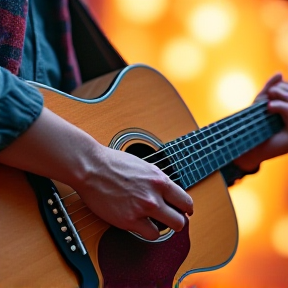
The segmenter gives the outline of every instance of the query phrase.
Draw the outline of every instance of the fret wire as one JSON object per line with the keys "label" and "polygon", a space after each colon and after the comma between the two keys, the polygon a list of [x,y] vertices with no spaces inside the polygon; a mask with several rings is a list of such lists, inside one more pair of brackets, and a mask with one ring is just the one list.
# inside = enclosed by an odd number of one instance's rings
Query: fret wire
{"label": "fret wire", "polygon": [[[189,181],[190,182],[188,186],[187,183],[183,182],[183,184],[184,184],[187,186],[183,188],[186,189],[187,187],[191,187],[191,186],[204,178],[210,174],[206,174],[208,175],[202,175],[200,179],[197,181],[195,181],[192,183]],[[194,174],[192,173],[198,170],[194,170],[192,171],[190,170],[189,172],[184,174],[186,178],[187,177],[189,176],[187,175],[191,173]],[[177,181],[181,179],[182,178],[183,180],[183,174],[179,174],[181,175],[176,179],[173,181]],[[181,172],[183,169],[185,173],[185,168],[187,167],[183,167],[180,172]],[[220,165],[218,168],[213,171],[220,169],[221,167]],[[173,174],[176,175],[175,173],[172,173],[169,177],[172,175],[173,177]]]}
{"label": "fret wire", "polygon": [[[247,131],[244,135],[244,137],[248,135]],[[235,156],[237,157],[236,158],[241,155],[239,154]],[[255,132],[257,128],[255,128],[254,130]],[[276,119],[271,119],[272,121]],[[264,126],[264,123],[261,125]],[[248,148],[244,149],[247,150],[247,149]],[[212,152],[211,154],[213,154]],[[271,122],[271,121],[270,120],[270,122]],[[265,124],[266,124],[266,123],[265,122]],[[271,126],[271,123],[270,124]],[[252,144],[253,146],[253,143]],[[250,145],[251,147],[251,144]],[[223,157],[223,156],[222,155],[222,157]]]}
{"label": "fret wire", "polygon": [[[191,170],[191,168],[188,164],[189,164],[186,159],[185,159],[185,155],[183,153],[184,149],[183,148],[180,152],[182,156],[183,160],[184,159],[186,160],[184,160],[186,165],[188,165],[189,170]],[[190,181],[190,180],[187,176],[187,180]],[[180,160],[182,159],[178,159],[180,158],[177,156],[178,160]],[[193,179],[195,179],[194,176],[193,174]]]}
{"label": "fret wire", "polygon": [[[181,172],[182,171],[187,167],[185,166],[180,169],[181,170],[175,171],[169,175],[168,176],[170,177],[177,173]],[[264,126],[265,128],[266,123],[261,123],[263,127]],[[255,130],[259,129],[259,127],[255,127],[257,128],[253,129],[253,131],[257,131]],[[278,120],[274,118],[271,118],[273,119],[269,119],[275,122],[274,120]],[[247,132],[243,135],[245,136],[249,133]],[[221,168],[220,164],[219,167],[217,167],[219,170]],[[205,176],[200,179],[202,179],[208,175],[205,175]],[[222,166],[226,164],[228,163],[223,163],[223,165]],[[184,178],[180,176],[179,178]],[[239,156],[240,156],[239,154],[236,158]],[[242,152],[244,153],[247,151]],[[193,169],[192,174],[194,171]],[[213,152],[210,153],[213,154]],[[197,163],[199,161],[198,159]],[[218,169],[214,169],[216,170]]]}
{"label": "fret wire", "polygon": [[[176,146],[182,143],[187,140],[190,140],[198,134],[202,132],[202,130],[206,129],[210,133],[208,137],[204,137],[206,141],[210,138],[214,136],[215,135],[211,135],[210,130],[211,132],[211,127],[208,127],[217,124],[218,122],[215,123],[212,123],[211,125],[204,127],[197,131],[193,131],[191,132],[192,136],[184,137],[188,135],[189,134],[180,137],[181,140],[176,142],[177,139],[171,142],[165,144],[164,149],[162,149],[156,152],[163,152],[173,146]],[[262,113],[266,111],[267,110],[258,110],[254,112],[254,114],[249,113],[249,119],[247,118],[242,119],[241,117],[240,123],[235,123],[237,122],[233,121],[233,124],[229,126],[225,126],[220,132],[224,132],[232,128],[236,125],[242,123],[255,117],[259,114],[261,115]],[[155,162],[151,163],[155,165],[166,159],[167,159],[171,156],[173,156],[173,154],[166,155],[168,156],[162,158]],[[199,142],[193,142],[195,143],[190,143],[193,145],[199,144]],[[227,118],[224,119],[220,121],[228,120],[226,122],[227,122],[232,119],[227,120]],[[154,153],[150,155],[148,156],[151,156],[156,154],[158,153]],[[147,159],[148,155],[147,157],[142,158],[143,160]],[[186,147],[187,148],[191,147],[191,145]],[[268,117],[266,116],[265,115],[264,119]],[[166,146],[166,145],[170,144],[170,146]],[[172,144],[169,143],[175,142]],[[177,152],[173,153],[176,154]]]}
{"label": "fret wire", "polygon": [[[267,101],[263,101],[255,104],[231,116],[229,116],[217,122],[210,124],[210,125],[200,129],[208,128],[213,124],[219,123],[223,124],[228,121],[241,116],[242,117],[241,115],[245,114],[245,113],[250,115],[255,109],[257,113],[258,112],[262,113],[266,111],[267,111]],[[162,149],[155,152],[155,153],[148,155],[142,159],[147,161],[148,158],[163,152],[164,151],[168,149],[168,147],[166,147]],[[179,140],[179,142],[173,144],[173,145],[177,145],[179,143],[184,141],[190,137],[192,137],[193,137],[196,131],[192,131],[193,135],[190,136],[181,140],[182,141]],[[180,139],[183,137],[187,136],[188,135],[184,135],[177,139]],[[260,108],[264,108],[263,111],[259,110]],[[157,162],[155,163],[150,163],[152,164],[156,164]]]}
{"label": "fret wire", "polygon": [[[230,151],[227,147],[227,145],[223,147],[221,144],[222,148],[219,149],[221,154],[222,154],[222,156],[224,160],[224,161],[229,162],[233,159],[233,156],[232,156]],[[223,139],[225,139],[231,135],[232,134],[226,134],[224,138],[222,135],[222,139],[221,137],[220,142],[226,141]],[[213,138],[217,141],[216,142],[220,140],[216,138],[216,134],[215,133]],[[222,151],[222,149],[227,149],[227,150],[229,154],[228,156],[227,153],[224,152],[226,151]],[[231,129],[229,128],[225,130],[229,131]],[[217,130],[218,128],[217,124],[216,126],[215,124],[216,128]],[[241,124],[241,128],[243,127]],[[217,136],[219,134],[218,132]],[[212,155],[212,152],[211,153]]]}
{"label": "fret wire", "polygon": [[[200,133],[199,133],[195,136],[198,141],[201,148],[200,151],[197,151],[197,154],[199,158],[200,162],[201,165],[199,166],[202,166],[203,171],[206,172],[206,171],[203,164],[204,158],[206,156],[203,148],[203,145],[201,145],[203,141],[203,139],[198,139],[200,138],[202,134]],[[200,171],[200,178],[202,173],[200,169]],[[202,152],[204,156],[200,156],[202,155]],[[189,164],[187,160],[186,163],[188,163]]]}
{"label": "fret wire", "polygon": [[[237,130],[233,130],[235,131],[231,132],[224,137],[219,141],[220,140],[213,141],[215,142],[209,143],[210,148],[213,144],[217,144],[217,143],[224,140],[232,135],[233,137],[233,135],[238,133],[242,131],[240,130],[247,130],[247,128],[249,128],[247,124],[247,127],[240,126],[242,127]],[[257,119],[257,122],[262,122],[264,118],[264,120],[266,120],[270,119],[273,115],[269,115],[268,117],[264,117],[260,118]],[[170,167],[174,165],[176,163],[172,163],[168,165],[165,167],[161,169],[164,170],[165,170]],[[191,145],[184,148],[185,149],[187,149],[189,153],[188,147],[189,148],[193,148],[194,144],[192,143]],[[194,155],[192,154],[197,152],[197,151],[192,153],[191,153],[184,157],[187,158],[192,156],[190,155]],[[255,122],[248,125],[252,127],[256,122]],[[173,156],[174,155],[169,155],[169,157]],[[249,135],[248,133],[247,135]],[[223,148],[222,146],[221,148]]]}
{"label": "fret wire", "polygon": [[[214,133],[214,134],[207,137],[206,138],[206,139],[217,136],[224,131],[225,133],[228,129],[229,130],[235,126],[236,125],[240,126],[239,124],[244,122],[251,119],[250,118],[253,118],[258,115],[256,114],[260,114],[264,112],[266,111],[256,111],[257,113],[251,115],[251,113],[249,114],[249,119],[247,118],[239,120],[242,121],[237,123],[234,121],[232,125],[228,126],[225,126],[225,128],[221,130],[220,129],[220,133]],[[257,117],[256,121],[252,122],[250,121],[249,124],[250,126],[257,123],[260,119],[258,118]],[[261,118],[261,120],[262,120],[266,118],[271,117],[271,115],[267,116],[265,116]],[[217,123],[212,123],[215,125],[211,128],[214,128]],[[241,125],[240,129],[246,128]],[[230,119],[228,120],[233,120],[231,119]],[[201,132],[201,130],[198,131]],[[259,113],[257,112],[261,112]],[[209,126],[208,127],[209,129]],[[239,128],[238,129],[239,131]]]}
{"label": "fret wire", "polygon": [[[189,173],[189,176],[191,172],[192,173],[196,170],[191,171],[193,172],[188,171],[190,172],[184,174],[187,178]],[[188,186],[187,183],[184,182],[183,184],[186,185],[185,190],[186,188],[191,186],[191,182]],[[180,177],[177,178],[177,180],[181,179],[182,178],[183,180],[183,174],[180,173]],[[208,175],[202,175],[201,179],[198,180],[201,180],[210,174],[206,174]],[[180,172],[184,170],[185,173],[185,168],[187,167],[183,167]],[[216,169],[215,170],[221,169],[220,168],[224,165],[220,166]],[[197,183],[197,181],[193,181],[195,182],[193,184]]]}
{"label": "fret wire", "polygon": [[[194,147],[198,144],[201,144],[201,142],[197,141],[199,142],[189,142],[192,144],[185,147],[183,148],[186,149],[189,151],[188,148]],[[218,142],[219,142],[217,138],[216,139],[214,142],[207,144],[209,145],[204,147],[206,148],[210,148],[212,145],[210,144],[214,144]],[[170,158],[172,156],[176,155],[179,151],[178,149],[178,151],[168,155],[163,159]],[[161,170],[164,170],[172,166],[174,164],[172,163]],[[166,146],[169,148],[176,145],[172,145],[170,146]],[[229,137],[229,133],[228,135],[225,135],[225,138]],[[209,135],[212,136],[208,138],[214,137],[214,139],[215,139],[214,135]],[[241,129],[244,129],[243,125],[242,127],[241,125]],[[199,152],[199,148],[198,150],[194,153]],[[258,121],[262,120],[263,119],[258,119]],[[221,142],[224,139],[220,139]],[[191,156],[191,154],[187,156],[187,157]],[[195,137],[197,136],[195,135],[194,135]],[[188,138],[191,139],[191,138],[192,137]],[[176,150],[174,149],[173,149],[174,151]],[[162,162],[162,159],[161,160]]]}
{"label": "fret wire", "polygon": [[[266,108],[265,110],[259,110],[255,112],[257,113],[251,114],[253,113],[248,113],[248,117],[244,118],[240,118],[240,120],[239,122],[233,121],[232,125],[228,123],[227,127],[226,125],[221,131],[220,129],[220,133],[217,133],[217,137],[223,130],[229,130],[235,127],[236,125],[237,130],[245,128],[245,126],[241,125],[249,120],[248,124],[244,124],[250,126],[259,122],[259,118],[252,120],[255,122],[251,122],[250,119],[252,119],[256,117],[259,113],[260,115],[264,112],[266,112]],[[218,125],[223,124],[220,120],[219,122],[214,123],[214,127]],[[264,115],[264,118],[262,115],[262,120],[271,116],[271,114],[269,115]],[[227,122],[234,120],[231,117]],[[236,118],[238,117],[233,117]]]}

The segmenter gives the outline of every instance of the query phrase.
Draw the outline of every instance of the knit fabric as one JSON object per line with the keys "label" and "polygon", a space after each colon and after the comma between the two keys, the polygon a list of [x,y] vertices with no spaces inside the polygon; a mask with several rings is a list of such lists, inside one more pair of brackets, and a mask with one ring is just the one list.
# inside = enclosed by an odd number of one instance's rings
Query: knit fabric
{"label": "knit fabric", "polygon": [[[10,70],[13,74],[18,75],[22,59],[22,51],[23,51],[26,23],[28,8],[28,0],[0,0],[0,66]],[[59,27],[61,35],[61,63],[64,63],[63,72],[63,90],[68,93],[81,84],[81,80],[80,73],[77,61],[72,42],[71,29],[71,24],[68,4],[68,0],[54,0],[56,9],[55,15],[59,21]]]}
{"label": "knit fabric", "polygon": [[9,70],[14,74],[17,75],[21,64],[22,56],[22,51],[24,43],[25,30],[26,24],[26,19],[28,8],[28,0],[19,0],[15,1],[7,0],[0,0],[0,65],[5,68]]}

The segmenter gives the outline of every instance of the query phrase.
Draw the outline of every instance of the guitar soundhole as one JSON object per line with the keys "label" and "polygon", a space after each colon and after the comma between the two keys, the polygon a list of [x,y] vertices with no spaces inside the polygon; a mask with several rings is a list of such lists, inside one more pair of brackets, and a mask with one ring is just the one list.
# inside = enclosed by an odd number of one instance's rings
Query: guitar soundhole
{"label": "guitar soundhole", "polygon": [[[145,160],[147,162],[155,164],[158,168],[160,168],[163,172],[169,176],[170,175],[175,171],[171,168],[171,167],[170,163],[166,154],[160,150],[158,151],[154,150],[151,146],[145,144],[139,143],[133,143],[124,151]],[[156,220],[151,218],[152,222],[157,226],[159,231],[164,231],[169,228],[168,226]]]}

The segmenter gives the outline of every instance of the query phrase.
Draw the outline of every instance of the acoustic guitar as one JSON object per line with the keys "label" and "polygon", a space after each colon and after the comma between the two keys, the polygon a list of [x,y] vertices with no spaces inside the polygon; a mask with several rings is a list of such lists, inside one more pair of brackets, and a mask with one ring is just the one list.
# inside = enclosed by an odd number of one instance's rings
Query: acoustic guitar
{"label": "acoustic guitar", "polygon": [[161,223],[156,222],[161,235],[157,241],[148,241],[131,232],[115,228],[93,214],[81,200],[76,191],[65,185],[56,181],[4,166],[0,166],[0,287],[99,287],[103,288],[132,287],[178,287],[183,279],[189,274],[216,269],[226,265],[233,257],[236,251],[238,239],[237,221],[225,183],[219,169],[241,155],[269,138],[283,128],[283,123],[279,115],[272,115],[267,112],[267,102],[257,103],[246,109],[203,128],[199,129],[191,114],[181,98],[171,84],[159,72],[145,65],[132,65],[87,82],[73,92],[73,96],[34,82],[28,82],[43,92],[45,106],[60,116],[89,133],[104,145],[131,153],[157,165],[192,196],[194,201],[194,215],[187,222],[183,230],[177,233]]}

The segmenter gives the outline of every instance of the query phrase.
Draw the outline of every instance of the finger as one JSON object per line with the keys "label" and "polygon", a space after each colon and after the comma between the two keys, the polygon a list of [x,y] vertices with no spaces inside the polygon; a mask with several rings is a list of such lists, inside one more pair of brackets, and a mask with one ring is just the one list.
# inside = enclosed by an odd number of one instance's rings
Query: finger
{"label": "finger", "polygon": [[168,184],[170,185],[163,193],[163,197],[166,202],[177,208],[183,212],[186,213],[191,216],[193,213],[193,201],[190,195],[175,183],[172,181]]}
{"label": "finger", "polygon": [[282,88],[283,90],[288,91],[288,83],[286,82],[280,81],[282,82],[280,82],[277,84],[275,85]]}
{"label": "finger", "polygon": [[138,234],[144,238],[148,240],[154,240],[158,239],[160,235],[157,226],[148,218],[141,218],[137,220],[133,229],[127,229]]}
{"label": "finger", "polygon": [[265,93],[270,87],[281,81],[282,81],[282,74],[280,73],[276,73],[278,74],[273,75],[267,82],[264,87],[259,94]]}
{"label": "finger", "polygon": [[273,75],[267,82],[263,88],[258,94],[255,99],[254,102],[255,103],[262,101],[263,99],[267,99],[268,90],[274,85],[281,81],[282,81],[282,74],[280,73],[276,73],[278,74]]}
{"label": "finger", "polygon": [[182,230],[185,224],[185,218],[187,218],[185,215],[180,213],[164,201],[162,201],[162,203],[159,208],[159,209],[152,211],[151,212],[151,217],[160,222],[164,224],[177,232]]}
{"label": "finger", "polygon": [[277,113],[281,115],[287,126],[288,122],[288,103],[278,100],[273,100],[268,103],[268,108],[271,113]]}
{"label": "finger", "polygon": [[288,101],[288,90],[286,90],[286,88],[280,85],[274,87],[269,88],[268,97],[270,100],[276,100]]}

